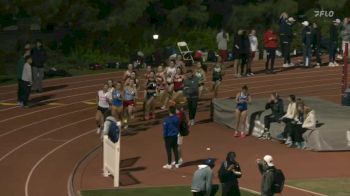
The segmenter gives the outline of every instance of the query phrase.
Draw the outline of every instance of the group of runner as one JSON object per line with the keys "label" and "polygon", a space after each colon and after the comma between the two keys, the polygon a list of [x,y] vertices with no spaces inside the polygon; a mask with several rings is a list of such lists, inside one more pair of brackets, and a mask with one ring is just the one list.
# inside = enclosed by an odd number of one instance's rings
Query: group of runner
{"label": "group of runner", "polygon": [[[166,110],[170,105],[174,105],[182,102],[184,95],[183,89],[184,85],[186,69],[185,63],[179,58],[174,59],[169,59],[165,68],[162,64],[155,69],[148,65],[145,74],[144,72],[143,79],[139,78],[138,74],[133,65],[129,63],[128,68],[125,72],[121,81],[108,80],[104,85],[102,89],[97,92],[97,109],[96,118],[97,132],[100,133],[103,128],[104,121],[106,117],[106,112],[110,110],[112,115],[119,121],[123,122],[123,128],[128,129],[128,123],[135,118],[136,99],[137,100],[143,99],[143,119],[146,120],[155,119],[155,110],[158,106],[161,110]],[[214,97],[218,97],[218,89],[221,83],[223,77],[224,69],[219,60],[213,67],[212,78],[213,85],[211,90],[213,91]],[[200,98],[206,89],[204,85],[206,81],[206,73],[201,62],[197,62],[192,69],[194,74],[198,78],[199,84],[198,90],[199,94]]]}

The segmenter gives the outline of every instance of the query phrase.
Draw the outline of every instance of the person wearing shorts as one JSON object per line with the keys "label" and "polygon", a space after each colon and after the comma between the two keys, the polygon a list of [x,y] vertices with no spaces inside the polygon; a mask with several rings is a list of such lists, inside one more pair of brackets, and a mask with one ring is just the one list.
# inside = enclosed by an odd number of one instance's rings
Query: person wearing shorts
{"label": "person wearing shorts", "polygon": [[199,61],[196,66],[195,76],[198,78],[199,82],[199,96],[200,98],[204,89],[204,83],[206,79],[206,74],[202,67],[202,63]]}
{"label": "person wearing shorts", "polygon": [[[248,103],[252,102],[251,101],[251,98],[248,92],[248,88],[245,84],[242,88],[241,92],[239,92],[236,96],[236,103],[237,103],[235,112],[236,124],[234,137],[239,137],[243,138],[246,136],[244,130],[245,132],[246,124],[247,113],[248,107]],[[240,126],[242,126],[242,127],[241,131],[239,131]]]}
{"label": "person wearing shorts", "polygon": [[214,91],[214,98],[217,98],[218,94],[218,89],[221,84],[224,73],[222,64],[220,62],[219,64],[220,60],[217,60],[219,61],[216,64],[213,69],[212,78],[213,85],[212,86],[212,91]]}
{"label": "person wearing shorts", "polygon": [[133,72],[133,68],[134,69],[132,64],[128,64],[128,68],[124,73],[123,77],[123,81],[127,81],[130,77],[132,72]]}
{"label": "person wearing shorts", "polygon": [[157,85],[154,71],[151,71],[149,75],[149,77],[147,81],[146,88],[145,107],[145,114],[144,119],[147,120],[151,119],[155,119],[155,115],[154,111],[155,109],[155,105],[154,101],[155,101],[157,94]]}
{"label": "person wearing shorts", "polygon": [[158,66],[158,67],[156,75],[157,91],[157,95],[159,103],[163,104],[164,102],[165,95],[166,85],[164,74],[163,68],[162,66]]}
{"label": "person wearing shorts", "polygon": [[179,66],[176,70],[176,75],[174,76],[173,83],[173,93],[172,102],[175,103],[176,103],[177,99],[183,95],[184,79],[184,77],[182,71],[180,67]]}
{"label": "person wearing shorts", "polygon": [[137,90],[135,87],[135,85],[134,80],[130,80],[127,84],[128,84],[124,89],[124,98],[123,102],[124,118],[124,128],[127,128],[128,126],[128,122],[131,120],[129,119],[134,119],[134,112],[135,100],[137,92]]}
{"label": "person wearing shorts", "polygon": [[122,88],[122,84],[121,82],[117,82],[115,86],[115,88],[112,93],[112,113],[113,117],[115,117],[118,121],[122,121],[123,119],[123,103]]}
{"label": "person wearing shorts", "polygon": [[112,99],[111,95],[108,91],[108,85],[109,84],[105,83],[102,90],[99,90],[97,93],[97,105],[96,120],[97,128],[97,132],[99,135],[102,129],[103,131],[103,126],[106,113],[110,108],[110,104]]}

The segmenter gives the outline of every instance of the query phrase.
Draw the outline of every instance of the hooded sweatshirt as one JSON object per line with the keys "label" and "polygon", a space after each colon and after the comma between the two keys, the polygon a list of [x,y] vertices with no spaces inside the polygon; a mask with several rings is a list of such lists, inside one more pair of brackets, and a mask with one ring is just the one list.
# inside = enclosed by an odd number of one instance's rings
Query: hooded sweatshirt
{"label": "hooded sweatshirt", "polygon": [[205,196],[210,196],[211,191],[212,187],[212,183],[213,173],[211,168],[207,165],[198,165],[198,169],[195,172],[193,176],[191,189],[193,193],[194,192],[204,192],[205,194]]}

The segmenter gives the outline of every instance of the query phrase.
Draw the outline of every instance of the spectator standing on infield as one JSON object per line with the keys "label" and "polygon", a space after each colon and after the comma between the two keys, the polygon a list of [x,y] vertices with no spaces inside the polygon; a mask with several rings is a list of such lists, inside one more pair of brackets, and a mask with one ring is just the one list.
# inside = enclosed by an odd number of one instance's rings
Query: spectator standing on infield
{"label": "spectator standing on infield", "polygon": [[215,166],[215,161],[212,159],[208,159],[203,163],[205,164],[198,165],[198,169],[195,172],[193,176],[192,181],[191,191],[193,195],[194,196],[210,196],[215,195],[216,190],[213,186],[212,182],[213,176],[213,170],[212,170]]}
{"label": "spectator standing on infield", "polygon": [[235,152],[229,152],[227,155],[226,160],[222,164],[219,170],[219,171],[218,175],[222,186],[222,196],[240,196],[240,193],[238,179],[242,176],[241,169],[239,164],[236,160],[236,156]]}
{"label": "spectator standing on infield", "polygon": [[312,51],[311,52],[312,44],[312,30],[310,26],[308,21],[301,22],[304,27],[302,31],[302,35],[303,51],[303,56],[304,66],[309,68],[311,67],[311,63]]}
{"label": "spectator standing on infield", "polygon": [[177,141],[178,143],[179,125],[180,121],[177,115],[176,114],[176,110],[175,106],[170,106],[169,109],[169,116],[164,119],[163,122],[163,136],[164,138],[167,157],[167,164],[162,167],[165,169],[172,169],[173,165],[172,164],[172,157],[171,153],[173,152],[174,153],[175,163],[175,168],[179,168],[180,164],[178,163],[179,159],[178,150],[178,146]]}
{"label": "spectator standing on infield", "polygon": [[292,17],[288,17],[287,13],[282,13],[280,19],[279,23],[280,27],[280,38],[282,54],[284,59],[284,62],[283,67],[290,67],[294,65],[291,62],[290,53],[292,40],[293,38],[293,34],[292,25],[295,21],[296,20]]}
{"label": "spectator standing on infield", "polygon": [[22,86],[20,86],[24,83],[22,81],[23,69],[24,65],[26,62],[25,63],[25,58],[26,56],[30,56],[31,52],[31,46],[29,42],[26,42],[25,46],[24,47],[24,52],[22,56],[21,55],[19,60],[18,60],[16,69],[18,85],[17,94],[17,101],[19,105],[19,106],[23,106],[23,103],[20,102],[21,96],[21,90],[23,90]]}
{"label": "spectator standing on infield", "polygon": [[44,65],[46,62],[47,58],[45,50],[43,49],[43,45],[41,40],[37,40],[36,43],[36,47],[32,49],[31,53],[33,61],[32,67],[33,83],[32,90],[38,92],[38,93],[42,92],[42,81],[44,77]]}
{"label": "spectator standing on infield", "polygon": [[[275,73],[274,71],[274,67],[276,52],[278,42],[276,33],[274,32],[272,28],[270,28],[265,32],[263,40],[264,44],[264,47],[267,53],[267,59],[265,65],[265,72],[266,74],[271,73]],[[270,69],[269,67],[270,64]]]}
{"label": "spectator standing on infield", "polygon": [[220,29],[222,30],[217,34],[216,39],[218,45],[219,55],[221,58],[221,63],[225,62],[227,60],[228,56],[227,44],[229,40],[229,35],[224,29]]}
{"label": "spectator standing on infield", "polygon": [[276,169],[274,165],[272,156],[268,155],[265,155],[263,159],[264,160],[257,159],[258,168],[261,174],[262,174],[261,191],[261,196],[273,196],[274,194],[272,189],[274,180],[274,170]]}
{"label": "spectator standing on infield", "polygon": [[329,30],[329,36],[330,34],[329,41],[330,39],[329,48],[329,65],[327,66],[332,67],[339,66],[337,62],[335,61],[336,59],[336,53],[338,45],[338,26],[339,26],[341,22],[340,19],[335,19],[332,24]]}
{"label": "spectator standing on infield", "polygon": [[[186,116],[184,111],[184,107],[180,105],[177,105],[176,108],[176,114],[179,119],[179,128],[180,128],[183,122],[187,125],[187,121]],[[178,151],[179,159],[178,163],[180,166],[183,162],[182,154],[182,148],[184,136],[182,136],[179,132],[178,137],[177,143],[178,145]]]}
{"label": "spectator standing on infield", "polygon": [[31,56],[26,56],[25,59],[25,63],[23,67],[22,75],[21,80],[20,99],[19,101],[21,106],[24,107],[28,107],[28,100],[30,95],[32,83],[32,68],[31,63],[32,65],[32,60]]}
{"label": "spectator standing on infield", "polygon": [[195,118],[197,110],[197,107],[199,95],[199,81],[197,77],[195,77],[192,70],[188,70],[187,73],[187,77],[184,82],[184,95],[185,95],[187,99],[187,103],[189,112],[189,125],[192,126],[195,124]]}
{"label": "spectator standing on infield", "polygon": [[313,48],[316,58],[316,63],[317,61],[315,68],[320,68],[320,66],[322,63],[320,55],[321,44],[322,36],[321,31],[317,23],[315,22],[313,23],[312,34],[312,44]]}
{"label": "spectator standing on infield", "polygon": [[256,54],[258,51],[258,40],[256,36],[256,32],[254,29],[250,31],[249,38],[251,52],[249,56],[247,70],[247,76],[254,76],[254,74],[251,69],[251,66]]}

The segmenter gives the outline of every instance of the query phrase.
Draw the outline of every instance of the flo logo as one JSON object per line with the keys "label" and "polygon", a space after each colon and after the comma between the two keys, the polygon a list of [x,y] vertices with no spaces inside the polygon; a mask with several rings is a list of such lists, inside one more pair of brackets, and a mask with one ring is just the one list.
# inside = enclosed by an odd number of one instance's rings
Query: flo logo
{"label": "flo logo", "polygon": [[315,17],[333,17],[334,15],[334,11],[330,10],[331,11],[323,10],[315,10],[314,13],[315,13]]}

